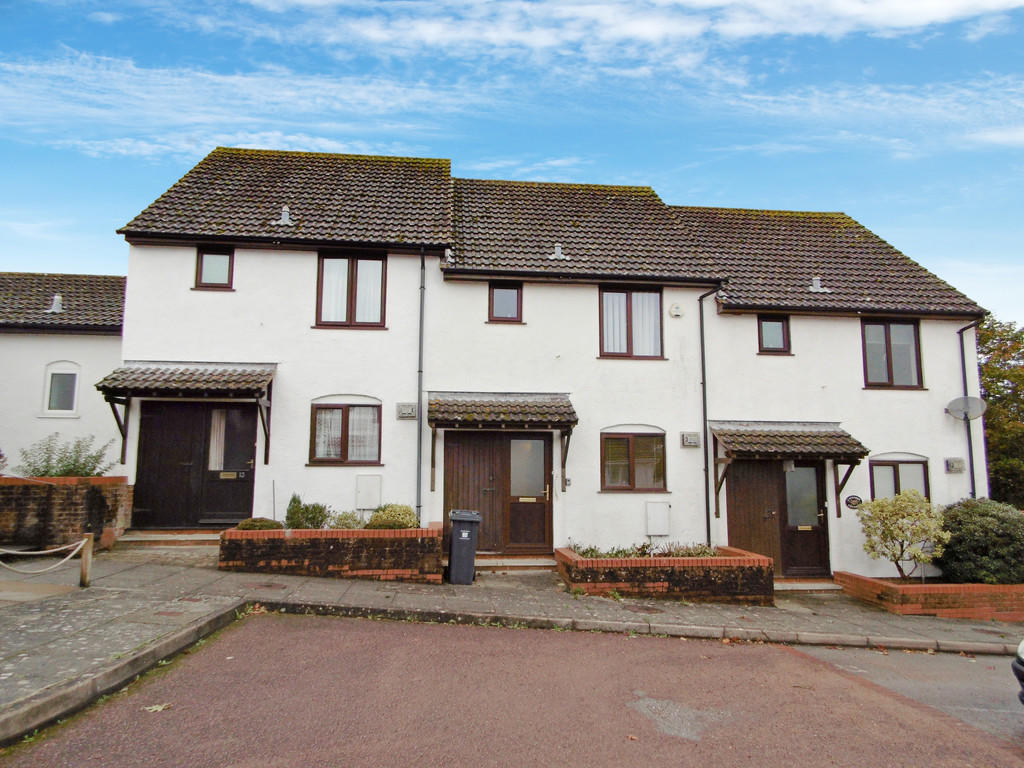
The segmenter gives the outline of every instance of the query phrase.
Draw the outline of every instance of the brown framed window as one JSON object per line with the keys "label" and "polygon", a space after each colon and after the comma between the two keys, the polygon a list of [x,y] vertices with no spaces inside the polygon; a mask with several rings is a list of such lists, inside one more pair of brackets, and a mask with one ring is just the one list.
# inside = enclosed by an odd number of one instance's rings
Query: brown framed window
{"label": "brown framed window", "polygon": [[921,367],[919,345],[919,329],[916,321],[872,320],[862,320],[862,332],[865,387],[921,388]]}
{"label": "brown framed window", "polygon": [[233,262],[234,252],[232,248],[213,246],[200,246],[197,250],[195,289],[214,290],[231,290],[233,283]]}
{"label": "brown framed window", "polygon": [[489,303],[488,322],[522,323],[522,298],[523,288],[522,283],[493,282],[489,283]]}
{"label": "brown framed window", "polygon": [[311,415],[310,453],[309,460],[311,464],[339,465],[344,464],[379,464],[381,439],[381,405],[357,405],[313,404]]}
{"label": "brown framed window", "polygon": [[928,465],[927,460],[887,461],[869,461],[871,489],[872,499],[889,498],[903,491],[912,489],[920,492],[924,497],[929,498]]}
{"label": "brown framed window", "polygon": [[386,258],[381,256],[327,254],[320,254],[318,268],[317,308],[316,325],[320,327],[384,327],[384,317],[386,278]]}
{"label": "brown framed window", "polygon": [[760,354],[786,354],[790,353],[789,317],[784,315],[758,315],[758,341]]}
{"label": "brown framed window", "polygon": [[628,434],[609,433],[601,435],[601,490],[648,491],[662,491],[666,489],[665,470],[665,439],[663,434]]}
{"label": "brown framed window", "polygon": [[639,289],[601,288],[600,293],[600,348],[602,357],[641,358],[662,358],[661,289]]}

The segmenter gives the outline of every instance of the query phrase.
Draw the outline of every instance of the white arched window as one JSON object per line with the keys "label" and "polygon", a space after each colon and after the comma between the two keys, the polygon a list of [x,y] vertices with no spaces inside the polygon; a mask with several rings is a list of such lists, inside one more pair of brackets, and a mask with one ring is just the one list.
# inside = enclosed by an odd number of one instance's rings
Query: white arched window
{"label": "white arched window", "polygon": [[77,394],[80,366],[72,361],[53,361],[46,366],[44,386],[43,411],[46,415],[77,415]]}

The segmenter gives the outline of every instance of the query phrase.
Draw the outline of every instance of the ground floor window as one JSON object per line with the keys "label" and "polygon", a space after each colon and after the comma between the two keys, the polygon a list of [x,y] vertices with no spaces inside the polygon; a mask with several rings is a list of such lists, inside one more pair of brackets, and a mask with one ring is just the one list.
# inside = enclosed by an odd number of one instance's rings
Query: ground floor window
{"label": "ground floor window", "polygon": [[312,409],[310,451],[310,462],[320,464],[374,464],[380,462],[380,436],[381,408],[377,405],[329,405],[313,404]]}
{"label": "ground floor window", "polygon": [[929,498],[927,460],[910,460],[908,461],[870,461],[871,487],[873,499],[892,497],[903,491],[914,489]]}
{"label": "ground floor window", "polygon": [[665,442],[663,434],[608,434],[601,435],[601,469],[603,490],[634,490],[638,491],[665,490]]}

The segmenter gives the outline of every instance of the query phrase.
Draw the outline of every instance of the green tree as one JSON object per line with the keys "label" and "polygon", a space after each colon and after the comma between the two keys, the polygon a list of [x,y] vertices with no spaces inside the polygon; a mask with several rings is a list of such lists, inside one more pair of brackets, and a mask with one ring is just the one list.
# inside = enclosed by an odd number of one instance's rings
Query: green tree
{"label": "green tree", "polygon": [[[943,546],[950,540],[950,533],[942,529],[943,518],[941,512],[935,508],[916,489],[899,493],[895,497],[878,499],[860,504],[856,513],[861,523],[865,539],[863,546],[866,553],[873,559],[886,559],[894,564],[901,578],[906,579],[916,571],[918,565],[930,562],[943,554]],[[908,573],[903,566],[907,561],[915,564]]]}
{"label": "green tree", "polygon": [[990,315],[978,329],[978,352],[981,383],[981,394],[988,404],[985,416],[985,427],[989,472],[990,497],[1024,509],[1024,329],[1018,328],[1014,322],[999,322]]}

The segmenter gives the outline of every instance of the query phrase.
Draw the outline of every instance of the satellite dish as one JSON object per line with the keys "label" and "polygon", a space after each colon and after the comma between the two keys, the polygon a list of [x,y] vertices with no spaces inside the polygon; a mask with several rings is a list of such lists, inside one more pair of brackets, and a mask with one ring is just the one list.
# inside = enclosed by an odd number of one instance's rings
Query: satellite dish
{"label": "satellite dish", "polygon": [[967,396],[955,398],[949,402],[945,409],[946,413],[959,420],[973,420],[983,415],[987,407],[987,403],[981,398]]}

